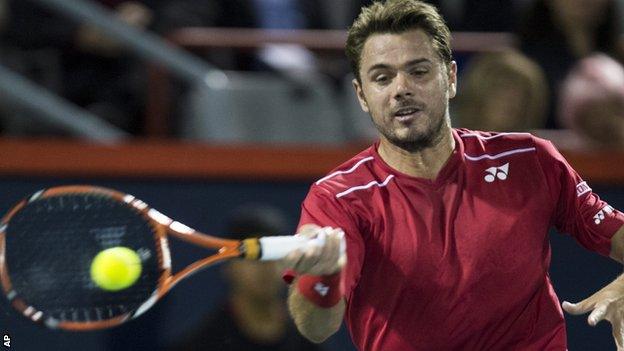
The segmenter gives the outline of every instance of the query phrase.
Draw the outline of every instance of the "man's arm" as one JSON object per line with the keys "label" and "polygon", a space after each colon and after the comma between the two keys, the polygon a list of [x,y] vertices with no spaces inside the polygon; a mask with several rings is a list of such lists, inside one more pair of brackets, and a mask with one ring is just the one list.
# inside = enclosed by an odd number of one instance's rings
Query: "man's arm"
{"label": "man's arm", "polygon": [[615,260],[621,263],[624,263],[624,226],[622,226],[614,235],[611,240],[611,244],[610,257]]}
{"label": "man's arm", "polygon": [[315,305],[300,293],[296,287],[297,279],[290,288],[288,300],[288,305],[290,313],[293,318],[300,333],[309,340],[316,343],[321,343],[339,330],[344,315],[346,303],[343,298],[336,306],[328,308],[323,308]]}
{"label": "man's arm", "polygon": [[[331,306],[323,307],[313,302],[301,292],[300,280],[310,276],[331,277],[339,277],[346,262],[346,254],[339,249],[344,239],[344,233],[339,229],[326,230],[316,225],[304,225],[299,230],[299,235],[310,237],[315,237],[320,234],[325,236],[324,245],[295,251],[282,260],[282,266],[293,270],[299,275],[291,285],[288,300],[289,311],[294,320],[297,327],[301,334],[312,342],[318,343],[322,342],[335,333],[340,327],[344,314],[346,304],[339,284],[321,285],[319,290],[320,298],[325,298],[333,294],[339,294],[337,303]],[[335,289],[331,291],[322,289]],[[312,286],[315,291],[316,286]]]}

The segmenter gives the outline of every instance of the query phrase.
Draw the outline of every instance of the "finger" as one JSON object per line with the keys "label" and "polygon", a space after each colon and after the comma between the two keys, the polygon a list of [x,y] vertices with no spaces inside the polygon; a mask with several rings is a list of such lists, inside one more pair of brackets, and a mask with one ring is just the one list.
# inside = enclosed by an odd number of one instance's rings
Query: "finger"
{"label": "finger", "polygon": [[336,236],[337,240],[337,244],[338,248],[337,250],[338,256],[337,266],[341,269],[345,266],[347,261],[346,244],[345,234],[343,230],[339,228],[338,227]]}
{"label": "finger", "polygon": [[344,250],[344,232],[339,228],[334,231],[333,236],[333,251],[332,263],[333,261],[332,273],[339,271],[345,266],[346,262],[346,253]]}
{"label": "finger", "polygon": [[325,244],[322,249],[320,254],[319,261],[317,268],[320,274],[331,274],[337,272],[337,263],[339,256],[339,245],[334,231],[328,233],[325,240]]}
{"label": "finger", "polygon": [[293,269],[302,258],[303,254],[304,254],[302,250],[295,250],[291,252],[288,255],[282,259],[278,261],[278,266],[281,270],[288,269]]}
{"label": "finger", "polygon": [[322,275],[334,273],[342,267],[344,260],[342,265],[339,263],[341,242],[344,235],[342,229],[334,229],[330,227],[324,227],[322,228],[317,225],[311,224],[306,224],[299,228],[299,235],[310,238],[314,238],[314,245],[310,245],[300,250],[300,254],[289,254],[283,261],[284,265],[288,265],[299,274],[307,274]]}
{"label": "finger", "polygon": [[586,313],[590,311],[594,308],[595,303],[588,299],[582,301],[577,303],[571,303],[565,300],[562,304],[562,308],[568,313],[573,315],[577,315]]}
{"label": "finger", "polygon": [[301,274],[315,274],[315,267],[318,263],[322,247],[318,246],[310,246],[304,250],[301,258],[293,268],[297,272]]}
{"label": "finger", "polygon": [[339,250],[339,245],[336,240],[336,230],[328,227],[319,229],[318,241],[318,245],[311,246],[304,256],[297,268],[298,271],[304,272],[315,275],[323,275],[335,273],[337,270],[337,265]]}
{"label": "finger", "polygon": [[315,237],[321,229],[321,227],[315,224],[305,224],[301,226],[300,226],[297,232],[297,235],[310,238]]}
{"label": "finger", "polygon": [[[344,244],[345,240],[344,236],[345,236],[343,229],[338,228],[336,229],[335,229],[333,237],[335,242],[335,249],[334,253],[337,255],[336,259],[339,260],[343,257],[341,256],[346,256],[345,248]],[[346,262],[346,258],[342,260]],[[342,268],[343,264],[339,266]]]}
{"label": "finger", "polygon": [[595,309],[592,311],[588,317],[588,323],[590,326],[594,326],[605,318],[609,304],[607,303],[602,303],[598,305],[597,305]]}

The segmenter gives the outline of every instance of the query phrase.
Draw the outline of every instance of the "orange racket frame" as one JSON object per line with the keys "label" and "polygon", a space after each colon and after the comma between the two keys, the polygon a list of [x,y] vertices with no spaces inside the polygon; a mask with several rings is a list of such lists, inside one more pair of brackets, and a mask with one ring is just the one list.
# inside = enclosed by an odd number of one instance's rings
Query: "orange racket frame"
{"label": "orange racket frame", "polygon": [[[14,214],[34,199],[38,199],[66,194],[101,194],[125,203],[133,207],[146,219],[153,229],[158,262],[161,272],[156,290],[149,299],[134,311],[107,320],[82,322],[60,321],[48,327],[79,331],[108,328],[121,324],[130,319],[136,318],[151,307],[179,282],[197,271],[219,262],[234,258],[242,258],[252,260],[260,260],[260,243],[258,238],[253,238],[242,240],[223,239],[198,232],[187,226],[170,218],[150,207],[144,202],[130,195],[114,190],[99,187],[84,185],[54,187],[40,191],[29,198],[21,201],[3,217],[0,232],[0,281],[5,294],[9,297],[14,308],[33,321],[41,322],[42,312],[37,310],[18,297],[12,299],[10,295],[13,289],[6,260],[6,240],[5,235],[6,225]],[[171,257],[168,239],[169,235],[178,239],[209,249],[216,249],[217,253],[199,260],[187,266],[175,274],[172,273]]]}

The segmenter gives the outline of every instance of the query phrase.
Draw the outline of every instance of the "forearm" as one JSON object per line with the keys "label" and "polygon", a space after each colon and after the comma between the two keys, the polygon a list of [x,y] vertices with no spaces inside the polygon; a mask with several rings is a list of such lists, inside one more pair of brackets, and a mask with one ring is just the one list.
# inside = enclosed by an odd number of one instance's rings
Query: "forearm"
{"label": "forearm", "polygon": [[345,302],[343,298],[335,306],[328,308],[323,308],[316,305],[311,302],[297,290],[297,282],[295,281],[290,287],[288,303],[290,313],[300,333],[312,342],[319,343],[324,341],[339,330],[345,311]]}
{"label": "forearm", "polygon": [[308,224],[299,227],[299,234],[305,237],[322,239],[323,244],[292,252],[283,260],[283,266],[295,272],[297,276],[290,288],[288,302],[289,311],[300,333],[312,342],[319,343],[325,340],[339,329],[345,312],[345,302],[342,287],[342,270],[346,263],[346,254],[342,248],[345,236],[341,229],[322,228],[316,225]]}
{"label": "forearm", "polygon": [[619,262],[624,264],[624,225],[614,234],[611,240],[611,246],[610,257]]}

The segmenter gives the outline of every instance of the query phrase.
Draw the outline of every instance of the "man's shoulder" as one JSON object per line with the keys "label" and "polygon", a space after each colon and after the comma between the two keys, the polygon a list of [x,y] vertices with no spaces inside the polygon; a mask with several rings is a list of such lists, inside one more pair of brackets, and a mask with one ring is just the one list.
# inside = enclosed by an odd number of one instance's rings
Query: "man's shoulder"
{"label": "man's shoulder", "polygon": [[312,186],[312,190],[316,190],[330,194],[336,195],[347,189],[357,186],[375,179],[375,171],[373,167],[375,160],[374,151],[375,145],[373,145],[333,169],[320,179],[316,180]]}
{"label": "man's shoulder", "polygon": [[542,146],[543,140],[536,137],[530,133],[520,132],[495,132],[477,131],[465,129],[454,129],[463,142],[466,155],[498,155],[506,153],[510,153],[534,151],[538,148]]}

